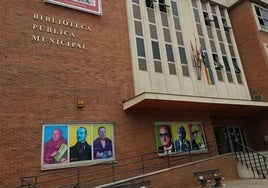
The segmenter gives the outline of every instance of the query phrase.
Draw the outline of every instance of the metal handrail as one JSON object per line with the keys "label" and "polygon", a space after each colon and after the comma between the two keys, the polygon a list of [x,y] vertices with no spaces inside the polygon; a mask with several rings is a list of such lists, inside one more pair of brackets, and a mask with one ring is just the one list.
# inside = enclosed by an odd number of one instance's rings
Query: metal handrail
{"label": "metal handrail", "polygon": [[[236,144],[237,148],[236,146],[237,151],[234,151],[237,161],[241,163],[243,166],[243,164],[255,171],[259,174],[261,174],[264,179],[268,178],[267,158],[263,155],[252,149],[247,146],[240,143],[235,140],[231,139],[228,139],[234,144]],[[252,155],[252,159],[250,158],[250,154]],[[256,178],[255,173],[252,174],[254,174],[254,178]],[[264,165],[262,165],[262,160],[263,162]],[[246,156],[248,156],[248,160],[247,158]]]}
{"label": "metal handrail", "polygon": [[[139,155],[121,158],[117,158],[118,165],[116,162],[112,163],[107,163],[93,166],[83,167],[77,167],[65,170],[57,170],[56,172],[52,172],[42,173],[35,176],[21,177],[21,184],[20,188],[28,187],[35,188],[48,187],[67,188],[74,188],[81,186],[85,184],[89,187],[92,187],[105,184],[114,182],[125,179],[143,175],[152,172],[169,168],[175,166],[183,164],[218,155],[218,152],[215,139],[214,141],[207,142],[207,150],[203,152],[190,151],[182,153],[174,153],[168,152],[163,156],[159,156],[157,152],[150,152]],[[31,181],[33,177],[35,181]]]}

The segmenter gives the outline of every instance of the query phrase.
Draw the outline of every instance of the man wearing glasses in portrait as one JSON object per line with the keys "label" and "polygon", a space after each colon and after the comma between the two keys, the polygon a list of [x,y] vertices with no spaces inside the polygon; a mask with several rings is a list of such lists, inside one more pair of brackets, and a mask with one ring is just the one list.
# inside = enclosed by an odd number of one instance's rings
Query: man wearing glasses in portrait
{"label": "man wearing glasses in portrait", "polygon": [[160,153],[164,153],[166,151],[167,153],[171,152],[175,152],[174,142],[173,144],[172,140],[172,136],[170,128],[168,125],[161,125],[158,130],[159,137],[162,145],[159,147],[158,148],[158,152]]}

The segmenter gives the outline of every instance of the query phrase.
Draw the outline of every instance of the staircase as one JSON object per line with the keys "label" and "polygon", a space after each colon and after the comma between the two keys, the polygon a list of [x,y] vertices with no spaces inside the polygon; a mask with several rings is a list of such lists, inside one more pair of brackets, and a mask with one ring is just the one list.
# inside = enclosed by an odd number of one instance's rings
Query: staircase
{"label": "staircase", "polygon": [[[214,164],[213,160],[220,158],[225,155],[218,155],[218,151],[216,142],[215,140],[207,143],[208,150],[203,153],[197,153],[190,151],[185,155],[174,155],[167,153],[167,155],[160,158],[157,152],[152,152],[139,155],[120,158],[113,163],[108,163],[85,167],[71,168],[46,172],[42,172],[38,175],[22,177],[21,180],[20,188],[28,187],[29,188],[44,188],[48,187],[67,188],[79,188],[102,187],[137,187],[151,184],[151,180],[143,177],[149,174],[155,174],[155,172],[162,172],[168,169],[180,166],[183,167],[188,164],[192,165],[197,164],[201,161],[207,161],[208,159],[212,160],[212,164]],[[268,152],[263,152],[259,153],[245,146],[233,141],[233,144],[236,145],[237,151],[233,152],[232,157],[234,153],[237,163],[239,174],[241,178],[261,178],[268,179],[268,162],[267,160]],[[235,163],[231,166],[235,168]],[[193,176],[191,172],[189,176]]]}
{"label": "staircase", "polygon": [[238,171],[240,178],[252,178],[257,179],[261,178],[266,179],[268,178],[268,151],[258,152],[257,152],[246,146],[236,142],[232,140],[233,144],[235,144],[237,149],[238,150],[234,152],[238,163],[237,165]]}

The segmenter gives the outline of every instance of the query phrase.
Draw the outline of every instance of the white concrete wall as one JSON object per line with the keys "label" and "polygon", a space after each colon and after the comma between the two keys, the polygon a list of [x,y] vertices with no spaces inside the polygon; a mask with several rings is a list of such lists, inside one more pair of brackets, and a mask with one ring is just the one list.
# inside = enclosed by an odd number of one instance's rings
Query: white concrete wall
{"label": "white concrete wall", "polygon": [[[193,14],[193,9],[190,1],[178,0],[181,27],[184,39],[184,44],[186,52],[188,65],[190,73],[190,77],[183,76],[180,60],[178,52],[174,53],[175,63],[177,70],[177,75],[171,75],[168,71],[168,64],[166,61],[166,54],[164,42],[164,37],[162,31],[162,24],[159,9],[155,8],[156,22],[159,36],[161,59],[163,67],[163,73],[156,73],[154,69],[153,58],[150,40],[145,43],[147,64],[148,70],[144,71],[139,70],[137,59],[137,52],[135,40],[135,32],[134,21],[132,17],[132,8],[131,1],[126,0],[129,24],[129,32],[131,48],[135,95],[145,92],[148,92],[183,95],[199,96],[220,98],[243,99],[251,100],[247,84],[243,72],[242,64],[241,64],[237,48],[233,37],[232,30],[230,31],[235,53],[240,69],[241,67],[243,84],[238,84],[233,70],[232,76],[235,83],[231,83],[227,81],[227,77],[225,71],[223,74],[224,78],[224,82],[216,80],[216,84],[214,85],[209,85],[206,79],[204,65],[202,65],[201,80],[197,79],[196,71],[193,65],[192,56],[191,41],[195,46],[195,39],[198,39],[198,35]],[[139,6],[141,11],[144,38],[150,38],[150,32],[148,22],[147,9],[144,1],[141,1]],[[174,23],[171,11],[171,8],[168,8],[168,16],[170,27],[171,28],[173,27]],[[172,45],[174,49],[177,49],[176,36],[171,30]],[[226,6],[230,1],[217,0],[222,6],[225,2]],[[225,14],[228,24],[230,23],[227,11],[225,9]],[[231,69],[234,69],[231,64],[230,57],[230,52],[227,52]],[[214,78],[216,79],[216,73],[214,68]],[[170,0],[167,0],[167,4],[171,5]],[[198,6],[201,10],[201,3],[199,2]],[[205,24],[203,19],[201,19],[201,24]],[[225,42],[227,41],[226,37],[223,37]],[[219,10],[216,15],[220,16]],[[224,29],[221,34],[224,36]],[[207,36],[203,35],[206,41]],[[211,50],[208,44],[208,51]],[[209,61],[214,62],[211,58]],[[200,43],[198,42],[198,48]]]}

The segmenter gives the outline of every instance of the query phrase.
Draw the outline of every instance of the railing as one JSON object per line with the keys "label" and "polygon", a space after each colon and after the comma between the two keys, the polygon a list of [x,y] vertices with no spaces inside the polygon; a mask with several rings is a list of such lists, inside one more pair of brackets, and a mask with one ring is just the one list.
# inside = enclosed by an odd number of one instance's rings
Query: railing
{"label": "railing", "polygon": [[180,153],[171,153],[169,152],[160,157],[158,152],[152,152],[139,155],[122,158],[118,158],[116,162],[95,165],[93,166],[72,168],[64,170],[55,170],[52,172],[43,172],[35,176],[22,177],[20,188],[28,187],[29,188],[58,187],[56,188],[74,188],[93,187],[116,182],[123,180],[128,179],[128,183],[142,179],[142,175],[180,165],[218,155],[218,153],[222,154],[232,152],[229,145],[231,144],[237,161],[260,174],[263,178],[267,178],[268,168],[267,158],[250,148],[235,141],[235,140],[228,139],[226,140],[208,142],[205,150],[196,150]]}
{"label": "railing", "polygon": [[84,167],[80,167],[63,170],[58,170],[51,172],[41,172],[41,174],[35,176],[21,177],[21,183],[20,188],[28,187],[29,188],[58,187],[56,188],[72,188],[95,187],[97,186],[115,182],[126,179],[130,179],[130,182],[132,177],[138,177],[148,173],[157,171],[183,164],[199,160],[218,155],[217,147],[215,141],[210,141],[212,142],[207,143],[207,147],[202,150],[196,150],[187,152],[179,153],[173,153],[167,152],[164,156],[159,156],[159,152],[153,152],[147,153],[140,155],[122,158],[113,163],[100,164],[92,166]]}
{"label": "railing", "polygon": [[[236,156],[236,160],[242,164],[242,165],[246,165],[249,168],[254,172],[256,172],[260,175],[265,179],[268,178],[268,167],[267,169],[268,163],[267,158],[263,155],[244,145],[234,140],[231,140],[230,138],[231,143],[233,144],[235,156]],[[258,178],[255,175],[255,173],[252,174],[254,174],[254,178]]]}

